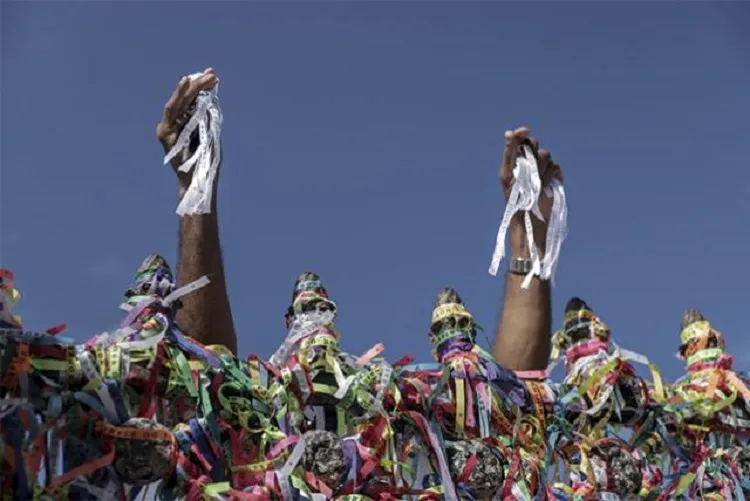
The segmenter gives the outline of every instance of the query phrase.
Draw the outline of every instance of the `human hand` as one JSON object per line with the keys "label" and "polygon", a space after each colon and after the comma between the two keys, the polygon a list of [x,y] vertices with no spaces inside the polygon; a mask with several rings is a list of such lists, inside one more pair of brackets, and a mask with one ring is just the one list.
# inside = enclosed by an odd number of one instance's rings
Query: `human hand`
{"label": "human hand", "polygon": [[[542,183],[542,189],[538,203],[539,211],[544,219],[543,221],[536,217],[531,217],[535,243],[543,255],[546,243],[548,221],[552,210],[553,198],[544,193],[554,178],[563,183],[563,175],[560,166],[552,160],[551,154],[546,150],[540,149],[539,141],[531,137],[531,130],[527,127],[521,127],[514,130],[510,130],[505,132],[505,149],[500,169],[500,181],[506,201],[510,193],[514,180],[513,172],[520,149],[523,144],[529,144],[536,155],[539,175]],[[527,257],[528,248],[523,217],[523,213],[519,212],[514,215],[510,223],[511,243],[511,251],[515,257]]]}
{"label": "human hand", "polygon": [[[163,115],[156,127],[156,135],[166,153],[173,148],[181,132],[191,117],[194,110],[196,98],[201,91],[211,91],[219,81],[215,71],[211,68],[207,68],[203,75],[193,80],[186,76],[181,78],[171,96],[165,105]],[[181,172],[177,170],[185,159],[179,155],[172,159],[171,164],[178,178],[180,199],[189,186],[192,178],[192,172]]]}

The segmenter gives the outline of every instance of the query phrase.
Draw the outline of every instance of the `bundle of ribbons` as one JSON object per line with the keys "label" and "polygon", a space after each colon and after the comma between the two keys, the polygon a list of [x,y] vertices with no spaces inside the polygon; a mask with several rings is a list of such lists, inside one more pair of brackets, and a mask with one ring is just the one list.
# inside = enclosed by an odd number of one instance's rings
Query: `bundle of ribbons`
{"label": "bundle of ribbons", "polygon": [[[177,289],[171,269],[162,257],[152,254],[142,263],[121,307],[126,316],[118,328],[79,344],[61,335],[64,325],[38,332],[26,329],[13,309],[20,297],[10,271],[0,271],[0,499],[100,499],[104,500],[175,499],[293,500],[300,499],[386,500],[665,499],[745,499],[750,453],[746,438],[750,420],[745,376],[733,372],[722,335],[697,311],[688,311],[682,321],[680,356],[686,360],[686,376],[666,386],[650,361],[615,344],[609,329],[585,302],[576,298],[567,305],[563,328],[554,336],[555,358],[565,358],[566,376],[558,384],[543,378],[525,379],[504,368],[476,342],[479,326],[454,289],[441,290],[436,299],[428,335],[436,362],[416,365],[410,356],[388,363],[379,344],[359,357],[345,352],[335,322],[338,308],[315,273],[305,273],[297,280],[286,316],[288,335],[269,361],[253,355],[240,360],[222,346],[205,346],[190,338],[174,321],[183,297],[209,282],[206,278]],[[653,369],[649,380],[640,376],[632,361]]]}

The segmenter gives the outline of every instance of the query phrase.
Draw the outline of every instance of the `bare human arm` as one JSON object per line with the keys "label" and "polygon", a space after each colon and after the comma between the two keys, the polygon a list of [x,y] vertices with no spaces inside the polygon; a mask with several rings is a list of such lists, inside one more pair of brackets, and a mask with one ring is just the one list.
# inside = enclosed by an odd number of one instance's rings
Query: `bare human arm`
{"label": "bare human arm", "polygon": [[[183,216],[179,222],[179,246],[178,285],[183,286],[206,275],[211,279],[208,285],[182,298],[183,307],[178,312],[177,321],[187,334],[204,345],[223,345],[236,354],[237,342],[227,290],[220,244],[217,208],[218,176],[214,188],[210,214]],[[189,109],[200,91],[212,89],[219,81],[213,69],[208,69],[203,76],[192,81],[186,77],[182,78],[165,106],[163,116],[156,129],[157,137],[167,153],[174,146],[182,129],[189,118]],[[191,183],[191,174],[176,171],[183,159],[178,155],[172,162],[178,181],[178,196],[180,201]]]}
{"label": "bare human arm", "polygon": [[[535,276],[527,290],[520,287],[524,276],[507,273],[505,292],[500,320],[497,330],[492,354],[503,365],[515,371],[537,371],[546,369],[549,361],[551,328],[551,292],[549,283]],[[530,137],[530,129],[523,127],[512,131],[507,131],[505,135],[505,150],[500,171],[501,182],[506,199],[513,182],[513,169],[521,142],[530,140],[537,152],[539,171],[543,187],[547,186],[553,178],[562,179],[562,170],[551,158],[549,152],[539,149],[539,143]],[[523,217],[520,213],[514,216],[510,226],[510,259],[529,259],[529,254]],[[546,221],[532,217],[534,237],[542,258],[544,252],[547,228],[546,222],[549,218],[553,200],[542,195],[539,202],[539,208]]]}

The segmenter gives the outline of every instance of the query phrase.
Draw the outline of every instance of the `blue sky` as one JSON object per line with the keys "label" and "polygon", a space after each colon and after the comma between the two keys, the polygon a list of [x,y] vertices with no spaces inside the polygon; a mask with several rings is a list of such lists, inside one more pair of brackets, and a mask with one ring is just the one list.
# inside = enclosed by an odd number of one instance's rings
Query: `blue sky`
{"label": "blue sky", "polygon": [[427,332],[433,296],[444,285],[456,286],[491,337],[498,313],[504,280],[486,274],[504,203],[496,180],[504,129],[527,123],[566,171],[571,233],[564,247],[554,298],[555,327],[568,297],[580,294],[610,324],[620,344],[649,355],[674,379],[682,370],[675,357],[681,310],[699,306],[726,335],[739,369],[750,367],[750,343],[747,339],[750,176],[747,169],[750,128],[750,35],[742,32],[750,11],[748,3],[412,3],[4,2],[2,8],[2,232],[0,263],[16,272],[23,298],[18,310],[32,329],[68,322],[70,335],[81,341],[120,322],[120,296],[144,255],[157,250],[175,262],[177,241],[176,186],[153,132],[164,103],[180,76],[211,66],[219,72],[225,121],[220,207],[224,254],[241,352],[269,356],[284,336],[283,315],[297,273],[317,269],[339,307],[344,348],[357,354],[382,340],[392,360],[408,352],[429,359]]}

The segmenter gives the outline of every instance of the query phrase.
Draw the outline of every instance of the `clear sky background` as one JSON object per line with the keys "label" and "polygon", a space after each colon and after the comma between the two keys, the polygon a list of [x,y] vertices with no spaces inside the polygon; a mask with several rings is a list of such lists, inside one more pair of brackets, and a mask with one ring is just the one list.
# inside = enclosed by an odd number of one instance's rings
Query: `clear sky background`
{"label": "clear sky background", "polygon": [[344,349],[358,354],[382,340],[392,361],[406,353],[429,360],[428,327],[433,296],[444,285],[456,286],[491,338],[503,294],[503,279],[490,277],[487,271],[504,204],[496,176],[505,129],[527,123],[565,170],[570,210],[570,235],[564,247],[554,295],[555,328],[569,296],[580,295],[610,324],[620,344],[651,356],[672,379],[683,370],[675,358],[680,314],[685,307],[699,306],[726,335],[738,369],[750,367],[748,268],[750,61],[750,3],[498,3],[3,2],[2,7],[2,234],[0,262],[15,271],[23,297],[18,309],[28,327],[42,329],[65,321],[78,342],[116,325],[124,315],[116,308],[142,257],[155,250],[177,261],[176,184],[153,132],[164,103],[180,76],[212,66],[219,72],[225,121],[220,211],[224,256],[241,352],[269,356],[284,337],[283,314],[297,273],[316,269],[339,306]]}

